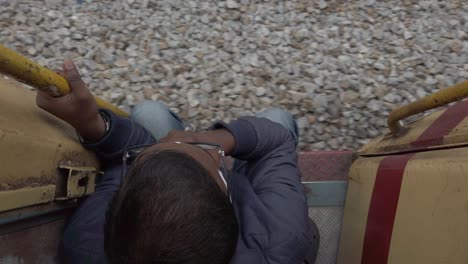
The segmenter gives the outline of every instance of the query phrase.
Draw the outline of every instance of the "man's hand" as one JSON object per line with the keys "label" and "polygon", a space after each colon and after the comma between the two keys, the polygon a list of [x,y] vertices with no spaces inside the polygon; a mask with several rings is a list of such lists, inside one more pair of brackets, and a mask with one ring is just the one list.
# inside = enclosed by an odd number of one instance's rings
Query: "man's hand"
{"label": "man's hand", "polygon": [[98,111],[98,107],[93,96],[87,88],[86,84],[82,80],[78,71],[72,60],[65,60],[63,67],[63,76],[67,81],[71,90],[69,94],[59,97],[54,97],[43,91],[37,91],[36,102],[39,107],[73,126],[77,131],[80,136],[89,141],[96,141],[103,137],[105,133],[105,123]]}

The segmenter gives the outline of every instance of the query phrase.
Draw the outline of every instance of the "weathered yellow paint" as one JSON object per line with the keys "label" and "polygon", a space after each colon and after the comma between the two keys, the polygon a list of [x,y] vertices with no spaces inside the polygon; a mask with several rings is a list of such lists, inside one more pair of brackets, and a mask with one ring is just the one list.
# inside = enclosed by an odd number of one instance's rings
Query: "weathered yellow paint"
{"label": "weathered yellow paint", "polygon": [[[407,264],[420,263],[433,264],[446,263],[451,264],[468,263],[468,208],[468,146],[457,148],[432,150],[415,154],[407,164],[403,177],[393,231],[389,255],[387,264]],[[364,240],[370,203],[379,165],[386,156],[366,157],[361,156],[353,164],[351,168],[338,257],[338,264],[361,264]]]}
{"label": "weathered yellow paint", "polygon": [[348,188],[343,220],[339,250],[337,261],[338,264],[354,264],[361,263],[361,259],[368,212],[372,195],[376,174],[380,163],[383,157],[374,157],[372,158],[360,158],[355,161],[352,166],[350,172],[348,184]]}
{"label": "weathered yellow paint", "polygon": [[451,263],[455,264],[462,263],[468,263],[468,207],[468,148],[461,148],[422,152],[415,155],[409,162],[404,174],[394,226],[388,264],[406,264],[421,263],[430,264]]}
{"label": "weathered yellow paint", "polygon": [[[95,167],[99,169],[99,164],[95,155],[82,147],[77,138],[76,133],[72,127],[59,119],[38,108],[35,103],[35,92],[19,86],[17,82],[12,80],[6,80],[0,75],[0,165],[1,169],[0,178],[0,193],[44,186],[60,184],[64,180],[58,169],[60,165]],[[5,200],[0,199],[0,207],[4,207]]]}
{"label": "weathered yellow paint", "polygon": [[457,101],[467,97],[468,95],[468,80],[448,88],[439,91],[414,102],[399,108],[395,109],[389,116],[387,122],[390,130],[392,134],[397,134],[401,131],[401,127],[399,121],[410,116],[432,109],[449,104],[449,103]]}
{"label": "weathered yellow paint", "polygon": [[467,117],[460,123],[446,136],[445,136],[443,141],[444,145],[450,145],[450,146],[459,144],[462,142],[467,142],[468,144],[468,117]]}
{"label": "weathered yellow paint", "polygon": [[25,188],[17,190],[9,191],[4,191],[0,192],[0,212],[2,212],[13,209],[39,204],[50,202],[54,200],[55,192],[55,185],[48,185],[39,187],[31,188]]}
{"label": "weathered yellow paint", "polygon": [[[12,50],[0,45],[0,73],[6,73],[16,78],[20,81],[30,85],[37,89],[47,91],[52,94],[58,96],[66,94],[70,92],[70,88],[66,80],[62,76],[36,63],[17,53]],[[94,97],[99,107],[108,109],[121,116],[127,117],[129,114],[115,106],[97,97]]]}

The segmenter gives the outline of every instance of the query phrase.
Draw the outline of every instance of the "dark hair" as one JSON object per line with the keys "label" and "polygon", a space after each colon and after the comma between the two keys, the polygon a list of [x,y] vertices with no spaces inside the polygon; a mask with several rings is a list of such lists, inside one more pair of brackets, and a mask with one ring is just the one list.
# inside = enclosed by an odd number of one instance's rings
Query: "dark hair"
{"label": "dark hair", "polygon": [[179,152],[166,150],[159,152],[140,161],[137,159],[126,176],[121,189],[114,198],[110,206],[107,214],[105,242],[105,249],[110,263],[198,264],[213,263],[225,264],[229,262],[233,255],[236,247],[238,231],[234,211],[229,199],[201,164],[188,155]]}

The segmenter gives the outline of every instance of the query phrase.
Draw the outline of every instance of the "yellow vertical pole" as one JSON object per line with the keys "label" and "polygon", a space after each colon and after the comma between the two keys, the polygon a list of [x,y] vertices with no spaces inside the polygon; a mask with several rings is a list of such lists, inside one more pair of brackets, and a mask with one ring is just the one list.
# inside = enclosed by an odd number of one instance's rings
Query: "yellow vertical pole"
{"label": "yellow vertical pole", "polygon": [[[64,95],[70,92],[70,88],[67,81],[60,75],[34,62],[10,49],[0,45],[0,72],[5,73],[12,76],[18,80],[32,86],[33,87],[40,90],[49,92],[51,94],[58,96]],[[109,103],[97,97],[94,97],[99,107],[110,110],[119,116],[128,117],[128,113]]]}

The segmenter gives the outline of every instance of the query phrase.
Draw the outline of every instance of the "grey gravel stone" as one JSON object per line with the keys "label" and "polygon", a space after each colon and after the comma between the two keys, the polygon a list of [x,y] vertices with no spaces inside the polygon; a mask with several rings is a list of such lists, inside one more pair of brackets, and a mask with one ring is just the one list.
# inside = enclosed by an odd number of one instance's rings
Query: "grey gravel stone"
{"label": "grey gravel stone", "polygon": [[411,32],[407,31],[405,31],[404,34],[404,38],[407,40],[411,38],[413,37],[411,36],[413,36]]}
{"label": "grey gravel stone", "polygon": [[438,83],[438,80],[432,77],[428,77],[425,81],[426,84],[430,85],[434,85]]}
{"label": "grey gravel stone", "polygon": [[373,111],[377,111],[381,110],[381,103],[379,101],[375,100],[371,100],[371,101],[367,103],[367,107],[371,110]]}
{"label": "grey gravel stone", "polygon": [[33,47],[30,48],[29,47],[27,51],[29,55],[33,56],[37,54],[37,50]]}
{"label": "grey gravel stone", "polygon": [[226,3],[227,8],[234,9],[235,9],[239,8],[239,4],[236,1],[232,0],[227,0]]}
{"label": "grey gravel stone", "polygon": [[375,69],[380,70],[385,70],[386,68],[386,66],[384,64],[380,63],[375,63],[374,65]]}
{"label": "grey gravel stone", "polygon": [[320,1],[319,2],[319,8],[322,9],[326,9],[328,6],[327,2],[322,0]]}
{"label": "grey gravel stone", "polygon": [[373,37],[378,40],[382,40],[384,36],[384,32],[381,30],[375,30],[373,33]]}
{"label": "grey gravel stone", "polygon": [[256,87],[256,92],[255,92],[257,96],[260,96],[258,97],[265,95],[266,93],[266,89],[263,87],[258,87],[257,89]]}

